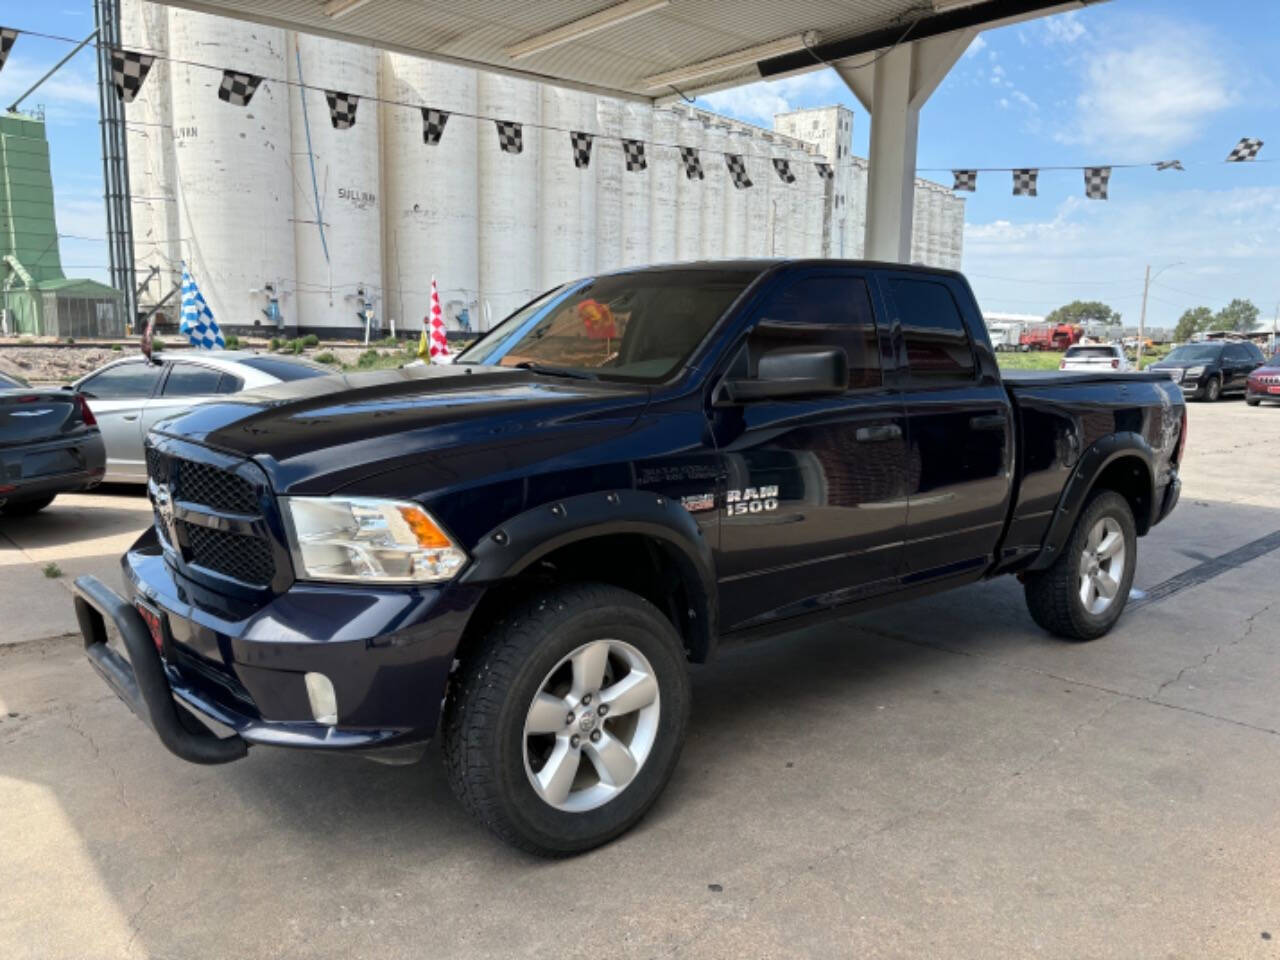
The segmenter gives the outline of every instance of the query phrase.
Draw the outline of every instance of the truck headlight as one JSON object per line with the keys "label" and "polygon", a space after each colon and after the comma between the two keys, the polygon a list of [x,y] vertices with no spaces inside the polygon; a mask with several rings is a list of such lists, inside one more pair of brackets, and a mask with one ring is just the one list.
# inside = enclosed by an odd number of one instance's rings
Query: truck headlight
{"label": "truck headlight", "polygon": [[295,567],[299,579],[408,583],[446,581],[457,575],[469,558],[425,510],[415,503],[356,497],[281,497],[279,501],[286,520]]}
{"label": "truck headlight", "polygon": [[1204,365],[1190,367],[1185,369],[1184,376],[1194,378],[1198,377],[1206,370]]}

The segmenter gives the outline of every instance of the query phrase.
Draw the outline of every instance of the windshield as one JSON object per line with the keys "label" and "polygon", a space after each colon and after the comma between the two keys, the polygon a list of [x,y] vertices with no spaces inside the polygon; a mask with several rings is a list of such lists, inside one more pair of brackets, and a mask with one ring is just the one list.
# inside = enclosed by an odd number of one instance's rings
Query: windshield
{"label": "windshield", "polygon": [[577,371],[606,378],[663,380],[685,363],[709,331],[747,285],[758,275],[758,270],[722,270],[648,271],[602,277],[559,287],[516,312],[456,359],[455,363],[529,367]]}
{"label": "windshield", "polygon": [[1165,362],[1174,363],[1202,363],[1217,359],[1222,348],[1219,344],[1195,344],[1177,347],[1165,358]]}

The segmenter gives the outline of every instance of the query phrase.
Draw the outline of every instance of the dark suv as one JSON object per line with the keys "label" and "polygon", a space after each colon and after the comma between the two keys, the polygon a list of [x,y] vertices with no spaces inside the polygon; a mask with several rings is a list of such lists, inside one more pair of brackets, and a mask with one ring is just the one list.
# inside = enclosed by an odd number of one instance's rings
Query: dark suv
{"label": "dark suv", "polygon": [[1265,362],[1264,356],[1256,345],[1250,342],[1233,340],[1184,344],[1176,348],[1165,358],[1147,369],[1166,372],[1182,388],[1184,395],[1196,399],[1215,401],[1227,393],[1245,394],[1250,374]]}

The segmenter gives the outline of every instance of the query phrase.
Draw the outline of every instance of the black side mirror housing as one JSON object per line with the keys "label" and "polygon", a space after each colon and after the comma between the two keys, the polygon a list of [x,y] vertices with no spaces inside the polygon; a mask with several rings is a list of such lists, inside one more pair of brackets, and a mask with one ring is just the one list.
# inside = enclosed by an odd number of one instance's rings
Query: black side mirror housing
{"label": "black side mirror housing", "polygon": [[755,378],[725,380],[723,387],[724,395],[730,402],[737,403],[768,399],[797,398],[841,394],[847,390],[849,381],[848,361],[844,351],[837,348],[796,347],[772,350],[760,357]]}

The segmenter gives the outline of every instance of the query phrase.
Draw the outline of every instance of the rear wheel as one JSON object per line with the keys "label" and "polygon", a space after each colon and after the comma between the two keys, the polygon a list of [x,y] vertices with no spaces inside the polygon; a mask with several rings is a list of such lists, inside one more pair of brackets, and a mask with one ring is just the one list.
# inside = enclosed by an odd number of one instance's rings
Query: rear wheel
{"label": "rear wheel", "polygon": [[1221,380],[1216,377],[1211,377],[1206,387],[1205,398],[1207,402],[1216,402],[1221,398],[1222,388]]}
{"label": "rear wheel", "polygon": [[1247,397],[1246,402],[1249,406],[1256,407],[1260,405],[1260,399],[1248,398]]}
{"label": "rear wheel", "polygon": [[1092,640],[1107,633],[1119,618],[1127,602],[1136,564],[1136,527],[1128,501],[1115,491],[1104,490],[1094,495],[1082,512],[1059,557],[1048,569],[1027,575],[1024,588],[1029,611],[1036,623],[1055,635],[1074,640]]}
{"label": "rear wheel", "polygon": [[55,495],[50,495],[43,497],[5,503],[0,509],[0,514],[7,516],[27,516],[35,514],[49,505],[53,502]]}
{"label": "rear wheel", "polygon": [[506,841],[541,856],[564,856],[584,851],[615,838],[639,820],[661,793],[679,756],[690,702],[687,668],[681,641],[670,621],[645,599],[614,586],[587,584],[559,588],[513,611],[462,664],[444,716],[445,761],[453,790],[470,812]]}

